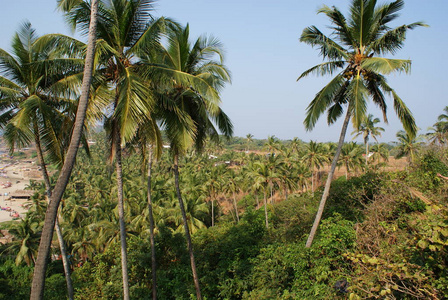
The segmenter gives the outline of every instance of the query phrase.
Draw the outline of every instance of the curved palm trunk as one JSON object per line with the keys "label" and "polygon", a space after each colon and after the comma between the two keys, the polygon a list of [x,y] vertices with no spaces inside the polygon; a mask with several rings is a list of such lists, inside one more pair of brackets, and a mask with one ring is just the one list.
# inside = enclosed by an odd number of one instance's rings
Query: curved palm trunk
{"label": "curved palm trunk", "polygon": [[[60,227],[58,217],[56,217],[55,224],[55,228],[60,248],[62,259],[64,271],[67,287],[67,291],[69,300],[74,300],[74,291],[71,276],[70,268],[69,263],[67,257],[67,253],[63,237],[62,231]],[[39,163],[41,167],[43,177],[46,189],[47,197],[47,201],[49,202],[51,197],[52,191],[51,185],[48,173],[46,167],[41,146],[40,139],[35,124],[35,138],[36,150]]]}
{"label": "curved palm trunk", "polygon": [[202,300],[200,288],[199,281],[196,268],[194,255],[192,242],[187,220],[186,214],[180,190],[179,181],[178,158],[178,154],[174,154],[174,167],[175,179],[176,191],[183,220],[187,243],[190,259],[191,266],[196,292],[197,299]]}
{"label": "curved palm trunk", "polygon": [[153,300],[157,300],[157,283],[156,278],[157,280],[156,272],[157,268],[156,263],[155,244],[154,237],[154,219],[152,206],[151,187],[152,166],[153,158],[152,148],[150,148],[148,165],[147,178],[147,190],[148,212],[149,216],[150,234],[151,259],[152,265],[152,292]]}
{"label": "curved palm trunk", "polygon": [[129,280],[128,276],[127,255],[126,230],[124,219],[124,208],[123,185],[122,171],[121,150],[121,137],[119,132],[116,126],[115,127],[116,132],[115,135],[116,136],[115,145],[116,149],[115,150],[116,159],[117,187],[118,207],[119,221],[120,230],[121,252],[122,277],[123,281],[123,300],[129,300],[130,297],[129,292]]}
{"label": "curved palm trunk", "polygon": [[96,36],[96,30],[98,3],[98,0],[91,0],[91,19],[89,31],[87,50],[81,95],[78,106],[75,122],[69,147],[65,158],[64,163],[54,189],[47,209],[40,243],[34,271],[30,297],[31,300],[43,299],[45,280],[45,276],[54,228],[57,217],[58,208],[64,192],[69,180],[75,161],[81,138],[86,112],[88,105],[89,91],[92,79]]}
{"label": "curved palm trunk", "polygon": [[337,149],[334,157],[332,163],[330,171],[328,175],[324,190],[314,222],[306,244],[307,248],[311,247],[316,232],[322,216],[326,201],[328,197],[331,184],[332,180],[341,151],[344,141],[349,121],[350,121],[350,111],[347,107],[347,112],[342,128]]}

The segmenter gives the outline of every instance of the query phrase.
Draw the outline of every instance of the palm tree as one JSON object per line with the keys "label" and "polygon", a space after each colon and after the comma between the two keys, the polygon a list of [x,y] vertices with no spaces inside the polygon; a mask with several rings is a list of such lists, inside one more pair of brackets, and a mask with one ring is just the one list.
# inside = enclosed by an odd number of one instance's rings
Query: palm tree
{"label": "palm tree", "polygon": [[249,175],[254,181],[254,188],[263,190],[263,196],[265,216],[265,223],[267,230],[269,227],[268,215],[267,204],[267,197],[268,189],[270,185],[271,175],[269,167],[264,163],[259,161],[255,161],[249,168]]}
{"label": "palm tree", "polygon": [[349,143],[345,143],[341,150],[341,153],[338,164],[344,166],[346,170],[346,179],[348,179],[348,174],[349,176],[350,169],[355,169],[361,165],[362,161],[362,151],[359,145],[358,146],[355,142],[351,142]]}
{"label": "palm tree", "polygon": [[367,112],[367,104],[369,99],[382,110],[385,123],[386,121],[386,95],[392,96],[394,108],[406,131],[411,135],[415,136],[417,129],[414,119],[410,111],[394,90],[387,84],[385,75],[396,72],[409,72],[411,61],[407,60],[390,59],[382,56],[389,54],[393,54],[402,47],[406,37],[406,32],[419,26],[425,26],[425,24],[418,22],[393,28],[389,28],[389,23],[398,17],[398,11],[402,9],[404,0],[397,0],[387,4],[377,5],[377,0],[351,0],[350,13],[347,18],[335,7],[324,6],[317,11],[326,15],[331,20],[334,38],[327,36],[314,26],[305,28],[299,40],[320,49],[320,53],[327,61],[311,68],[301,74],[299,80],[311,74],[336,74],[332,80],[322,89],[318,92],[308,107],[304,124],[307,130],[312,130],[320,116],[327,110],[327,124],[333,124],[344,112],[345,106],[346,112],[338,144],[315,220],[306,244],[307,248],[311,246],[321,218],[339,156],[345,137],[348,124],[351,119],[355,128],[359,127]]}
{"label": "palm tree", "polygon": [[374,118],[372,114],[368,114],[368,115],[364,117],[360,125],[356,130],[351,133],[354,134],[356,133],[355,138],[361,135],[363,136],[363,139],[366,150],[365,155],[365,161],[366,167],[368,164],[369,150],[369,146],[368,142],[369,140],[369,136],[372,136],[377,143],[378,141],[376,137],[381,136],[381,132],[384,132],[384,128],[380,127],[376,127],[375,125],[380,122],[380,118]]}
{"label": "palm tree", "polygon": [[433,127],[427,129],[433,131],[426,134],[427,137],[431,144],[438,144],[442,146],[447,143],[448,139],[448,107],[447,105],[444,109],[445,113],[438,116],[438,120],[433,126]]}
{"label": "palm tree", "polygon": [[[374,163],[376,160],[377,164],[379,164],[385,165],[385,162],[387,162],[389,158],[389,151],[386,145],[387,144],[381,143],[380,144],[376,144],[372,146],[371,151],[373,152],[373,156],[372,156]],[[383,163],[381,163],[381,158],[383,161]]]}
{"label": "palm tree", "polygon": [[38,244],[40,236],[40,226],[38,220],[30,217],[26,217],[12,227],[9,231],[10,234],[14,236],[14,240],[12,242],[6,250],[6,252],[15,253],[16,257],[15,263],[18,265],[24,262],[29,266],[34,265],[37,253],[38,248]]}
{"label": "palm tree", "polygon": [[[148,57],[148,62],[155,66],[151,71],[172,79],[159,86],[159,104],[155,113],[158,117],[169,141],[174,164],[175,185],[180,208],[182,215],[197,298],[201,300],[201,293],[195,263],[190,231],[179,184],[179,157],[185,154],[193,145],[199,152],[203,147],[207,137],[215,141],[219,139],[218,132],[213,123],[216,123],[219,129],[225,136],[230,137],[233,131],[232,125],[229,119],[219,106],[220,102],[219,92],[226,82],[230,81],[229,72],[223,64],[223,58],[220,41],[213,38],[209,39],[204,36],[200,37],[192,45],[189,40],[189,27],[174,29],[168,33],[168,43],[157,57]],[[213,61],[214,56],[218,57],[220,61]]]}
{"label": "palm tree", "polygon": [[249,146],[253,141],[253,137],[254,137],[253,135],[249,133],[249,134],[246,135],[246,141],[247,145],[246,148],[246,152],[250,151],[249,150]]}
{"label": "palm tree", "polygon": [[67,153],[64,160],[64,163],[52,194],[48,208],[46,213],[44,226],[42,232],[42,236],[32,282],[30,299],[35,300],[43,298],[45,281],[45,276],[50,248],[53,235],[53,230],[57,216],[58,208],[72,171],[74,165],[82,134],[86,112],[88,105],[89,92],[92,80],[94,58],[96,39],[96,20],[98,5],[97,0],[91,0],[91,9],[88,41],[85,62],[84,72],[81,89],[81,96],[79,101],[74,125]]}
{"label": "palm tree", "polygon": [[202,187],[208,196],[210,200],[211,210],[211,226],[214,226],[215,215],[214,211],[215,201],[217,201],[219,192],[222,190],[222,181],[220,180],[223,176],[224,170],[226,167],[225,165],[221,165],[213,168],[208,172],[204,176],[208,179],[204,182]]}
{"label": "palm tree", "polygon": [[438,118],[438,123],[440,124],[444,131],[448,131],[448,106],[446,106],[443,110],[445,113],[439,115]]}
{"label": "palm tree", "polygon": [[415,137],[411,136],[406,132],[402,130],[400,130],[396,135],[398,139],[397,145],[398,151],[397,155],[396,153],[396,158],[401,158],[405,156],[407,157],[408,164],[410,165],[414,162],[416,154],[421,146],[422,142],[419,141],[420,137]]}
{"label": "palm tree", "polygon": [[[105,123],[111,146],[111,160],[115,158],[119,218],[121,237],[121,256],[124,299],[129,299],[129,292],[127,258],[126,229],[124,218],[123,178],[122,165],[122,145],[134,137],[139,126],[145,124],[152,124],[148,121],[152,107],[152,98],[146,85],[147,81],[141,74],[138,67],[142,62],[136,58],[143,52],[148,51],[158,44],[159,35],[164,24],[163,18],[150,22],[150,12],[152,8],[152,0],[110,0],[108,4],[100,4],[100,15],[98,21],[98,55],[100,64],[96,72],[104,78],[104,85],[110,88],[110,92],[112,99],[111,108],[112,114],[107,117]],[[60,0],[60,5],[65,9],[68,22],[72,24],[73,28],[79,28],[84,31],[90,21],[87,17],[91,6],[85,1],[76,1],[76,5],[64,6],[70,0]]]}
{"label": "palm tree", "polygon": [[306,164],[311,172],[311,176],[312,194],[315,191],[314,186],[315,169],[319,170],[324,164],[327,160],[325,154],[325,148],[323,144],[314,141],[310,141],[310,143],[306,145],[302,158],[302,162]]}
{"label": "palm tree", "polygon": [[265,146],[268,150],[270,154],[271,155],[275,155],[274,151],[280,149],[280,141],[274,136],[268,136],[267,142]]}
{"label": "palm tree", "polygon": [[298,137],[294,137],[291,141],[290,146],[292,147],[292,151],[296,153],[297,154],[301,151],[299,151],[300,149],[301,144],[302,146],[302,142]]}
{"label": "palm tree", "polygon": [[[8,91],[1,96],[2,115],[0,120],[2,128],[6,123],[5,138],[12,153],[15,146],[24,146],[34,141],[38,160],[44,180],[49,201],[52,189],[44,158],[45,151],[48,158],[59,165],[63,162],[65,142],[73,124],[73,115],[74,101],[64,96],[73,94],[73,90],[61,91],[61,86],[67,87],[68,78],[75,77],[82,68],[80,54],[84,48],[84,44],[64,36],[57,36],[59,46],[65,45],[68,49],[55,46],[54,38],[47,36],[38,38],[30,23],[24,23],[20,31],[14,36],[12,46],[13,54],[8,54],[5,50],[0,50],[0,62],[6,75],[0,79],[1,90]],[[61,250],[68,291],[69,300],[74,298],[69,266],[61,229],[56,218],[56,231]]]}

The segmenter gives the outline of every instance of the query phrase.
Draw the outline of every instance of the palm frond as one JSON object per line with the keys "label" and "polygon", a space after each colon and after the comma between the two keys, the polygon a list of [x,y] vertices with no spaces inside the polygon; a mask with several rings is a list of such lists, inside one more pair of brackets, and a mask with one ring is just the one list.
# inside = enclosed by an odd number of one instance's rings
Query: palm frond
{"label": "palm frond", "polygon": [[310,45],[313,47],[317,46],[320,50],[320,54],[323,58],[327,58],[331,60],[339,60],[343,59],[347,60],[348,58],[346,52],[343,48],[330,38],[325,35],[315,26],[310,26],[312,27],[305,28],[301,34],[300,41]]}
{"label": "palm frond", "polygon": [[303,78],[311,74],[319,75],[320,76],[329,75],[333,75],[334,71],[338,69],[339,68],[343,68],[346,62],[344,61],[332,61],[328,62],[325,62],[321,64],[315,66],[305,71],[298,77],[296,81],[298,81]]}
{"label": "palm frond", "polygon": [[393,72],[402,72],[409,73],[411,66],[411,60],[394,59],[390,59],[381,57],[371,57],[363,60],[361,66],[362,68],[373,72],[387,75]]}
{"label": "palm frond", "polygon": [[307,115],[304,121],[304,124],[307,131],[313,129],[317,121],[322,113],[329,107],[334,103],[338,103],[342,99],[335,99],[334,95],[341,95],[341,89],[344,85],[345,81],[344,77],[340,75],[337,75],[322,89],[318,92],[307,108]]}

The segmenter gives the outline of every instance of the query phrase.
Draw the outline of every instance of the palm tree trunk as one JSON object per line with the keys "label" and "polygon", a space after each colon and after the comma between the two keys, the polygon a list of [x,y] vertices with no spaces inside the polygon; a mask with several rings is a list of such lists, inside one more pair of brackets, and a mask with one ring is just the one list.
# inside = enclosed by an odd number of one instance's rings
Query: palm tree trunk
{"label": "palm tree trunk", "polygon": [[269,227],[268,219],[267,204],[267,194],[265,189],[264,194],[264,202],[265,218],[265,223],[267,230]]}
{"label": "palm tree trunk", "polygon": [[239,217],[238,208],[236,200],[235,191],[233,191],[233,199],[235,210],[237,221],[238,224],[239,222]]}
{"label": "palm tree trunk", "polygon": [[38,254],[36,261],[30,295],[30,300],[39,300],[43,299],[45,284],[45,276],[50,249],[59,205],[68,182],[74,165],[82,134],[86,112],[88,105],[89,91],[92,79],[96,38],[96,28],[97,20],[98,0],[91,0],[91,18],[89,32],[87,49],[81,95],[79,102],[70,144],[66,155],[64,163],[54,189],[47,209],[39,247]]}
{"label": "palm tree trunk", "polygon": [[115,145],[116,172],[117,186],[118,206],[119,222],[120,230],[121,252],[122,277],[123,281],[123,300],[129,300],[130,297],[129,292],[129,280],[128,276],[127,255],[126,230],[124,218],[124,206],[123,183],[122,172],[121,149],[121,136],[116,125],[115,128],[115,138],[116,136]]}
{"label": "palm tree trunk", "polygon": [[190,232],[188,225],[186,214],[180,190],[179,181],[178,158],[177,152],[174,156],[174,167],[175,179],[176,191],[183,220],[187,243],[189,253],[192,272],[196,291],[197,299],[202,300],[200,287],[195,262],[193,248]]}
{"label": "palm tree trunk", "polygon": [[319,206],[310,234],[306,243],[307,248],[311,247],[316,232],[322,216],[326,201],[328,197],[331,184],[332,180],[341,151],[344,141],[349,121],[350,121],[350,107],[348,107],[345,119],[342,128],[337,149],[334,157],[332,163],[330,171],[328,175],[324,190]]}
{"label": "palm tree trunk", "polygon": [[366,144],[366,152],[365,156],[366,154],[365,162],[366,168],[368,164],[368,157],[369,151],[368,142],[364,143]]}
{"label": "palm tree trunk", "polygon": [[211,221],[212,223],[211,225],[213,228],[214,224],[214,218],[215,220],[214,213],[214,199],[212,196],[211,201]]}
{"label": "palm tree trunk", "polygon": [[311,180],[312,188],[312,193],[314,197],[314,173],[312,170]]}
{"label": "palm tree trunk", "polygon": [[[62,259],[64,271],[67,287],[67,292],[69,300],[74,300],[74,291],[72,282],[71,278],[70,269],[69,263],[67,257],[67,253],[63,237],[62,231],[60,227],[58,217],[56,217],[55,224],[55,228],[60,248]],[[45,163],[42,150],[38,130],[36,124],[34,124],[34,132],[36,148],[37,155],[39,163],[41,167],[43,177],[46,189],[47,196],[47,200],[49,203],[51,196],[52,190],[50,181],[47,169]]]}
{"label": "palm tree trunk", "polygon": [[152,146],[149,151],[149,156],[147,176],[147,190],[148,212],[149,216],[150,234],[151,257],[152,267],[152,292],[153,300],[157,300],[157,284],[156,269],[157,271],[156,262],[155,246],[154,235],[154,221],[152,205],[151,188],[152,164],[153,159]]}

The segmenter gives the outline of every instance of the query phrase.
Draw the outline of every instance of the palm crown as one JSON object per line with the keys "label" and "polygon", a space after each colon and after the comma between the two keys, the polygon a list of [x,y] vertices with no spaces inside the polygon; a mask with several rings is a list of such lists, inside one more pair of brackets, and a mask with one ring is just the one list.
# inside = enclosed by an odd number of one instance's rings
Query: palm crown
{"label": "palm crown", "polygon": [[404,129],[411,135],[415,136],[417,129],[414,119],[410,111],[398,95],[387,83],[385,75],[395,72],[409,72],[411,60],[392,59],[381,57],[384,55],[393,54],[402,47],[405,40],[407,31],[418,26],[426,26],[422,22],[418,22],[393,28],[389,27],[390,23],[398,17],[398,11],[402,9],[404,4],[403,0],[398,0],[391,3],[377,6],[377,0],[352,0],[348,19],[335,7],[323,6],[319,11],[331,19],[334,38],[327,36],[314,26],[305,28],[300,38],[301,41],[319,48],[321,56],[328,61],[311,68],[301,74],[298,80],[310,74],[327,75],[337,74],[323,89],[319,91],[307,108],[307,115],[304,123],[307,130],[312,130],[323,111],[327,111],[327,120],[330,125],[342,115],[344,105],[348,105],[348,111],[351,115],[354,126],[358,128],[367,110],[367,105],[369,97],[382,110],[385,123],[387,122],[386,111],[387,107],[385,95],[392,95],[394,109],[403,125]]}

